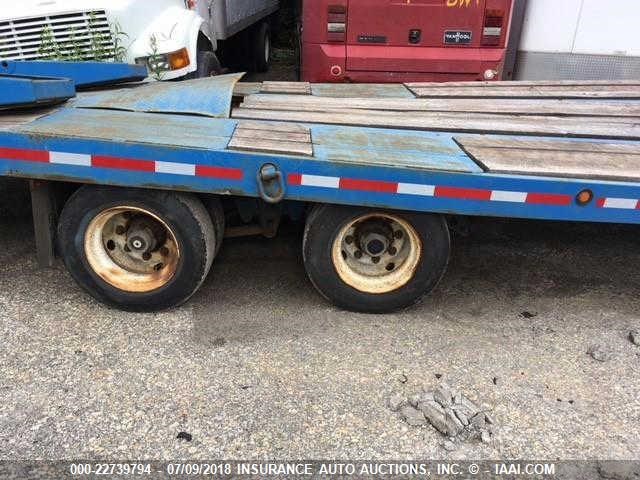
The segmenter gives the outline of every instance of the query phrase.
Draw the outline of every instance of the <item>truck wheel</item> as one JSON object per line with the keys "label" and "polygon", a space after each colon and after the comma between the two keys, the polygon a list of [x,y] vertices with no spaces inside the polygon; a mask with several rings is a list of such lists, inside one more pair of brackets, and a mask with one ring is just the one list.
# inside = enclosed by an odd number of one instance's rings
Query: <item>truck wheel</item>
{"label": "truck wheel", "polygon": [[221,65],[215,53],[210,51],[201,51],[203,50],[197,52],[197,70],[191,74],[191,78],[204,78],[217,75],[222,71]]}
{"label": "truck wheel", "polygon": [[264,22],[258,26],[255,32],[254,45],[254,64],[256,72],[266,72],[269,68],[271,57],[271,30],[268,22]]}
{"label": "truck wheel", "polygon": [[192,195],[163,191],[96,186],[84,186],[74,193],[64,207],[58,226],[58,247],[68,270],[78,284],[98,300],[120,309],[132,311],[157,311],[180,305],[193,295],[203,282],[212,264],[218,241],[211,218],[200,200]]}
{"label": "truck wheel", "polygon": [[349,310],[371,313],[384,313],[411,306],[434,288],[446,270],[450,248],[450,239],[446,221],[439,215],[421,214],[329,205],[322,205],[314,208],[307,220],[303,243],[303,253],[306,270],[311,281],[323,296],[338,306]]}

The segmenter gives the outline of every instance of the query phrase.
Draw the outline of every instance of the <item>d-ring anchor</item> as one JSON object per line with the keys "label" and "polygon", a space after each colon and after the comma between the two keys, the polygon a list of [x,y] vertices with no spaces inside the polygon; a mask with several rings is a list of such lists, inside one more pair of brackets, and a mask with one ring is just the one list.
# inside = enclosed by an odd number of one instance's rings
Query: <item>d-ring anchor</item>
{"label": "d-ring anchor", "polygon": [[283,200],[285,193],[285,187],[282,173],[274,164],[264,164],[261,168],[257,176],[259,192],[261,198],[266,202],[272,204],[278,203]]}

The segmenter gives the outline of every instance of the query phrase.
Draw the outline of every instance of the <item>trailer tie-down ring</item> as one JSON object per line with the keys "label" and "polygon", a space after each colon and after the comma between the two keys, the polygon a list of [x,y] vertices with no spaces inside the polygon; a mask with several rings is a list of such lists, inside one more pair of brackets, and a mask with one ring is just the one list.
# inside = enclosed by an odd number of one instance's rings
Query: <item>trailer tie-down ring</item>
{"label": "trailer tie-down ring", "polygon": [[269,163],[262,166],[257,176],[259,193],[261,199],[268,203],[273,204],[281,202],[285,195],[285,187],[282,172],[274,165]]}

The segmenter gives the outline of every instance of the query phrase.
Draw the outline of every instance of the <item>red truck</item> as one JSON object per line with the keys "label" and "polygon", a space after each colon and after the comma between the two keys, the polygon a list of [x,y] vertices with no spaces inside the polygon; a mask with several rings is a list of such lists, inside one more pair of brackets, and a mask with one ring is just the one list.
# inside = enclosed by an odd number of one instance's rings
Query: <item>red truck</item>
{"label": "red truck", "polygon": [[312,82],[354,82],[373,83],[469,81],[501,79],[514,0],[303,0],[302,52],[302,80]]}

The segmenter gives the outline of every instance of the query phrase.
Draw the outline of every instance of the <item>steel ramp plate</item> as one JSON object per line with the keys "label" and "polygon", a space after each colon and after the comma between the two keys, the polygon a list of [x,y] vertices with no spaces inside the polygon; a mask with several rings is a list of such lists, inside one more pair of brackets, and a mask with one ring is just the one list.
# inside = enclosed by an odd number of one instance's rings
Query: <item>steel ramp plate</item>
{"label": "steel ramp plate", "polygon": [[73,81],[69,79],[65,79],[38,77],[32,77],[8,75],[0,75],[0,108],[9,108],[17,106],[43,104],[61,102],[73,97],[75,94],[75,87]]}
{"label": "steel ramp plate", "polygon": [[199,115],[217,118],[229,118],[234,86],[244,74],[230,74],[213,77],[179,82],[159,82],[147,83],[134,87],[123,89],[99,92],[87,92],[79,96],[71,105],[77,108],[86,108],[120,110],[140,112],[169,113]]}
{"label": "steel ramp plate", "polygon": [[72,79],[78,88],[114,84],[125,82],[132,82],[144,80],[147,76],[146,66],[121,63],[97,62],[64,62],[42,61],[6,61],[0,63],[0,74],[36,76]]}

